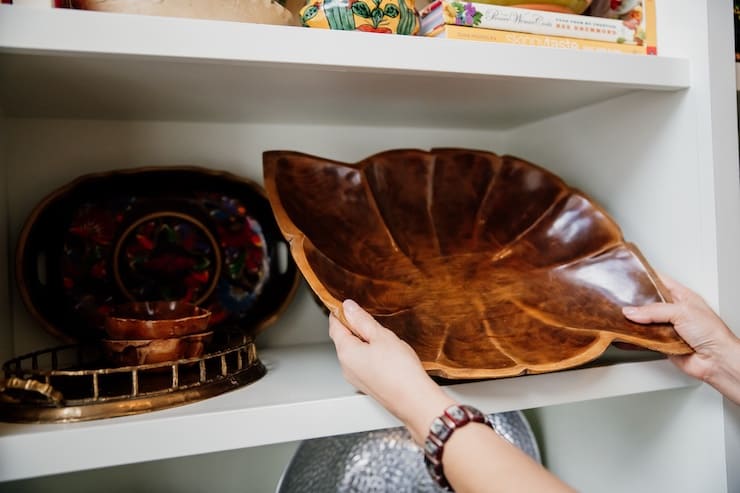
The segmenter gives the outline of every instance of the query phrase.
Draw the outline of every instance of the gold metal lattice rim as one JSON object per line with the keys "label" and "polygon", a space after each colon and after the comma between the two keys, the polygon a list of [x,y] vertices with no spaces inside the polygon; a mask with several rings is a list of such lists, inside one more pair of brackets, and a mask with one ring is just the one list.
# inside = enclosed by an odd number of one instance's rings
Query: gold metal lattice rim
{"label": "gold metal lattice rim", "polygon": [[[163,409],[202,400],[249,384],[259,379],[267,372],[258,357],[255,345],[248,337],[242,335],[241,342],[218,351],[211,352],[200,357],[155,364],[110,368],[71,370],[56,369],[58,359],[57,354],[63,350],[81,349],[79,345],[63,346],[32,353],[9,360],[3,366],[6,379],[0,386],[0,420],[15,422],[71,422],[122,416]],[[66,377],[74,379],[90,379],[90,397],[74,399],[65,399],[62,393],[51,385],[55,377]],[[110,396],[102,395],[101,379],[108,375],[117,375],[130,377],[130,392]],[[154,390],[142,391],[142,383],[154,372],[158,372],[160,380],[166,371],[170,371],[169,386],[162,385]],[[184,368],[191,373],[197,364],[198,381],[184,384],[181,378]],[[52,369],[44,370],[39,368],[39,359],[43,356],[49,356],[52,361]],[[35,399],[20,398],[10,393],[9,389],[34,394]],[[30,368],[23,367],[30,364]]]}

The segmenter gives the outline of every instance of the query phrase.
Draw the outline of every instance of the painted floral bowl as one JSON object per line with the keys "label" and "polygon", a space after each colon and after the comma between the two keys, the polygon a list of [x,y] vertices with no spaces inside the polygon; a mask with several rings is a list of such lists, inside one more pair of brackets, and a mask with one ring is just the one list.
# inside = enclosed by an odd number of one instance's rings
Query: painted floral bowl
{"label": "painted floral bowl", "polygon": [[590,198],[545,169],[515,157],[464,149],[435,149],[431,151],[404,149],[379,153],[356,163],[344,163],[292,151],[270,151],[263,154],[265,185],[279,225],[290,244],[292,254],[312,289],[333,314],[344,320],[340,302],[351,297],[415,349],[428,372],[447,378],[484,378],[553,371],[586,363],[598,357],[615,340],[666,353],[688,353],[690,349],[669,324],[638,325],[624,318],[620,307],[667,300],[668,296],[655,273],[634,244],[626,243],[617,224]]}
{"label": "painted floral bowl", "polygon": [[415,8],[414,0],[314,0],[308,2],[299,12],[300,20],[303,26],[308,27],[338,30],[358,31],[407,35],[414,35],[419,31],[420,23],[418,12]]}

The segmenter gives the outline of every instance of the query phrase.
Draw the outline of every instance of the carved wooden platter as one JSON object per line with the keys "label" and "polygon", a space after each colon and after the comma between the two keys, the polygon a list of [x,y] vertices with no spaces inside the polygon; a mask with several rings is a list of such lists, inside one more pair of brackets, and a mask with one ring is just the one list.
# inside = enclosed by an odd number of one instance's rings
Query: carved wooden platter
{"label": "carved wooden platter", "polygon": [[263,156],[265,187],[280,228],[290,243],[292,255],[309,284],[326,306],[344,322],[340,301],[351,297],[414,348],[429,374],[455,379],[501,377],[553,371],[580,365],[599,357],[612,342],[624,342],[671,355],[692,351],[669,324],[640,325],[623,318],[621,306],[668,300],[667,291],[636,246],[624,240],[619,226],[598,204],[551,172],[519,158],[465,149],[401,150],[383,152],[349,164],[291,151],[267,151]]}

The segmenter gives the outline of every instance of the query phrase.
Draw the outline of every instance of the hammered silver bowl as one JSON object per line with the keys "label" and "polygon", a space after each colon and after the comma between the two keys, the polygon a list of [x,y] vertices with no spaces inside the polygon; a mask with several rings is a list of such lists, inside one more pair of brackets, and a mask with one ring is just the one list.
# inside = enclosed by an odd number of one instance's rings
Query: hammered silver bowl
{"label": "hammered silver bowl", "polygon": [[[435,485],[426,471],[421,448],[413,442],[409,433],[404,427],[312,439],[301,443],[283,473],[277,488],[277,493],[441,493],[447,491]],[[541,458],[536,439],[526,418],[521,411],[488,414],[498,434],[541,463]]]}

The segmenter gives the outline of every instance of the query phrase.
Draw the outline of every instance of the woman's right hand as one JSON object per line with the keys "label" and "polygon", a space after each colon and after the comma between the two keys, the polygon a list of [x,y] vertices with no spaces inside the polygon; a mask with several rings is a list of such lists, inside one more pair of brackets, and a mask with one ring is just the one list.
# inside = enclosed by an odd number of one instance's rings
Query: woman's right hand
{"label": "woman's right hand", "polygon": [[736,403],[740,403],[740,341],[705,301],[699,295],[672,279],[662,276],[661,279],[669,290],[673,298],[672,303],[654,303],[637,307],[624,307],[623,314],[629,319],[638,323],[672,323],[677,333],[695,350],[690,354],[669,356],[675,365],[690,376],[707,382]]}

